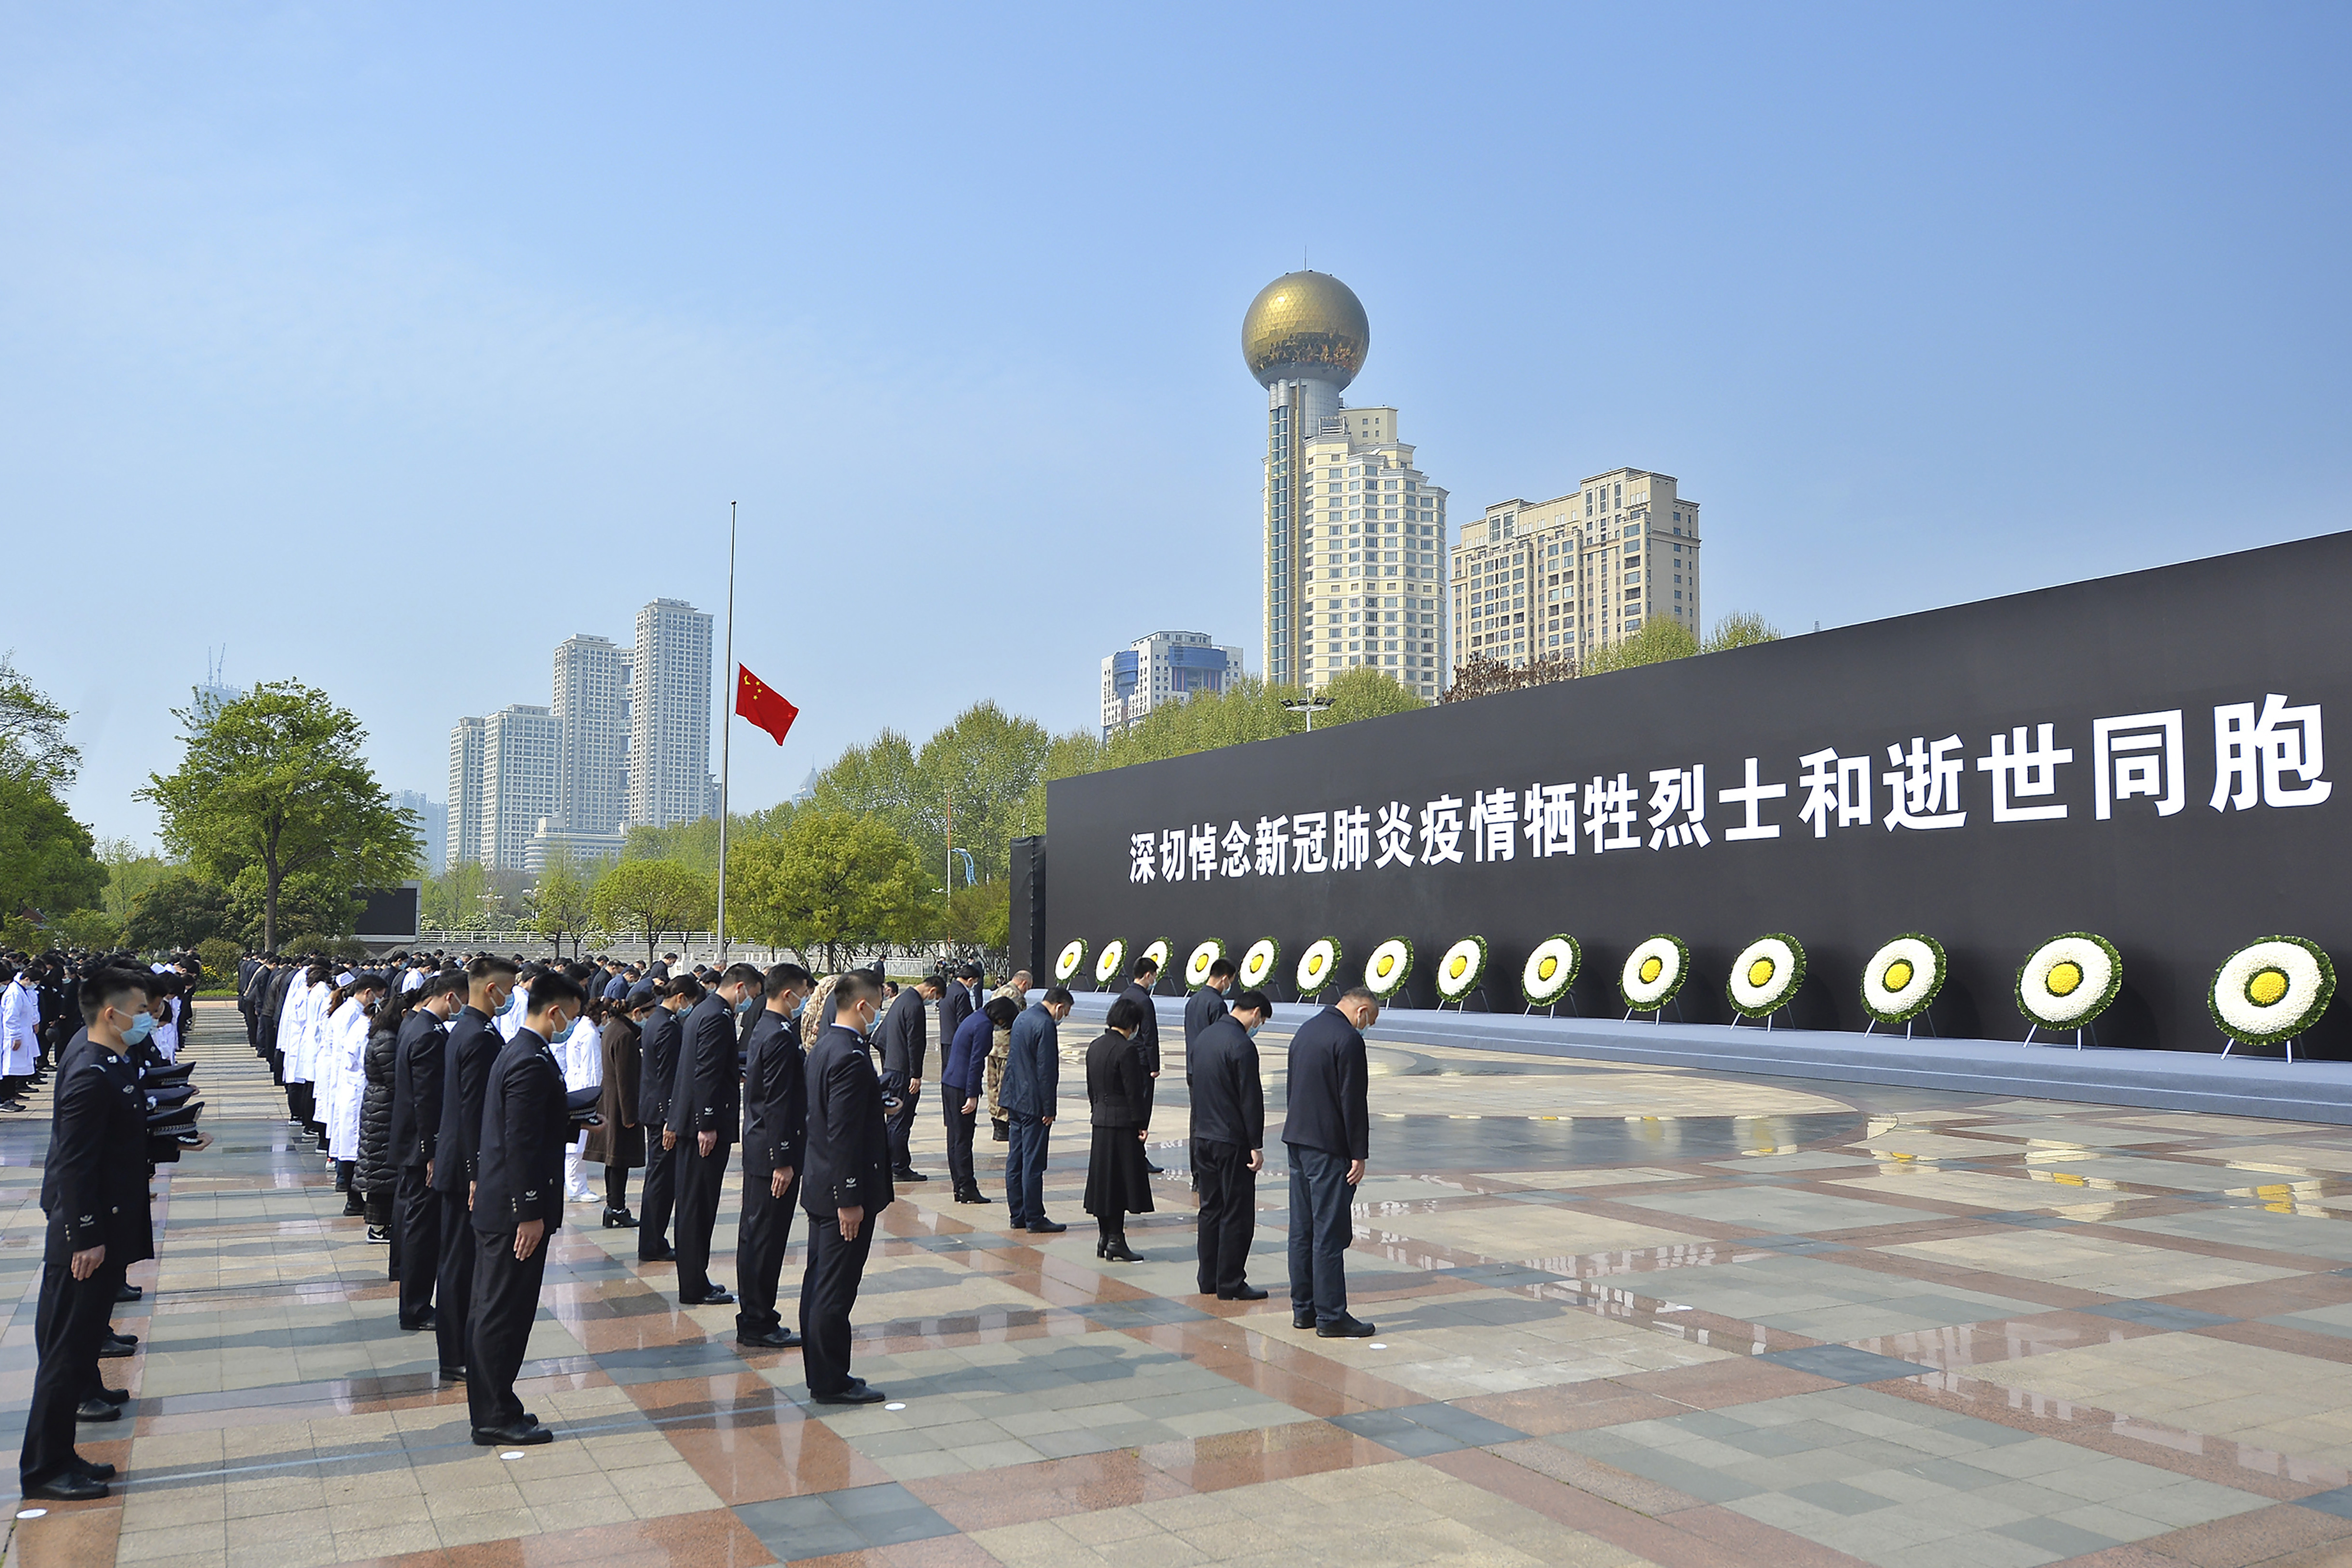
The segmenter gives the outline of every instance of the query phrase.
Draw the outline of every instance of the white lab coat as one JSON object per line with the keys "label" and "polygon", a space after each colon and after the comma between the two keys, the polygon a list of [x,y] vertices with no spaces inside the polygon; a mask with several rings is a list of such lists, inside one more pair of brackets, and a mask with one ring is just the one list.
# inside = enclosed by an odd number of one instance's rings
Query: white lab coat
{"label": "white lab coat", "polygon": [[314,1111],[323,1111],[325,1097],[331,1087],[321,1061],[323,1041],[329,1022],[332,986],[323,980],[310,988],[304,1005],[300,1039],[300,1080],[314,1084]]}
{"label": "white lab coat", "polygon": [[[603,1067],[600,1029],[583,1016],[561,1050],[567,1091],[601,1085]],[[578,1133],[566,1160],[567,1195],[576,1199],[589,1194],[583,1163],[587,1135],[584,1130]]]}
{"label": "white lab coat", "polygon": [[289,984],[281,1006],[277,1047],[283,1057],[283,1080],[289,1084],[309,1082],[308,1077],[299,1071],[299,1060],[304,1037],[304,1025],[310,988],[299,978]]}
{"label": "white lab coat", "polygon": [[510,1041],[525,1023],[530,1005],[529,986],[518,985],[513,993],[513,1005],[495,1020],[495,1026],[503,1041]]}
{"label": "white lab coat", "polygon": [[156,1014],[156,1023],[151,1037],[167,1063],[175,1062],[182,1037],[181,1018],[184,1003],[180,997],[165,998],[162,1011]]}
{"label": "white lab coat", "polygon": [[37,992],[19,979],[12,981],[0,994],[0,1040],[5,1040],[5,1050],[0,1052],[0,1073],[11,1077],[27,1077],[34,1073],[37,1065],[39,1009]]}
{"label": "white lab coat", "polygon": [[364,1049],[372,1021],[357,996],[347,999],[331,1020],[321,1063],[321,1078],[330,1093],[330,1108],[322,1118],[329,1127],[330,1157],[339,1161],[357,1160],[360,1136],[361,1113],[364,1089]]}

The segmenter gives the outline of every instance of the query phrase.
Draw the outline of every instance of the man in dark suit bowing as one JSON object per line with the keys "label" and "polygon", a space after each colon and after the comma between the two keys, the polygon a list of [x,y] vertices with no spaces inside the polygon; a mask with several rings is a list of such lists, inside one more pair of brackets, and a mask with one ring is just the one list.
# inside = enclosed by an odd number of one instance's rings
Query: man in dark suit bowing
{"label": "man in dark suit bowing", "polygon": [[732,963],[724,969],[716,984],[687,1017],[678,1053],[677,1089],[668,1110],[669,1125],[677,1131],[675,1214],[677,1267],[680,1301],[688,1306],[731,1304],[734,1296],[710,1280],[708,1270],[711,1237],[741,1112],[740,1073],[737,1047],[740,1016],[759,1004],[762,984],[761,971],[749,963]]}
{"label": "man in dark suit bowing", "polygon": [[419,999],[402,1020],[395,1048],[394,1097],[389,1131],[388,1158],[396,1173],[394,1219],[400,1237],[400,1258],[416,1261],[403,1268],[398,1297],[398,1321],[402,1329],[414,1331],[438,1326],[433,1301],[441,1255],[440,1203],[430,1184],[442,1112],[447,1025],[465,1005],[467,987],[461,973],[438,973],[424,984]]}
{"label": "man in dark suit bowing", "polygon": [[1314,1328],[1319,1337],[1370,1337],[1374,1326],[1351,1316],[1347,1308],[1343,1254],[1351,1239],[1351,1192],[1363,1176],[1369,1146],[1368,1063],[1361,1032],[1377,1019],[1381,1005],[1368,989],[1358,985],[1308,1020],[1293,1037],[1288,1054],[1288,1108],[1282,1133],[1290,1166],[1289,1262],[1295,1329]]}
{"label": "man in dark suit bowing", "polygon": [[1236,999],[1230,1012],[1205,1028],[1187,1050],[1192,1105],[1191,1152],[1199,1187],[1197,1288],[1222,1300],[1263,1300],[1268,1292],[1246,1282],[1246,1264],[1254,1235],[1256,1175],[1263,1166],[1265,1109],[1259,1056],[1253,1038],[1271,1013],[1271,1004],[1263,993],[1245,990]]}
{"label": "man in dark suit bowing", "polygon": [[678,1164],[678,1128],[668,1118],[669,1104],[677,1089],[677,1060],[685,1016],[703,999],[704,988],[689,975],[653,983],[661,1001],[643,1026],[639,1099],[640,1115],[647,1145],[637,1253],[639,1262],[675,1260],[676,1254],[668,1240],[675,1203],[675,1178]]}
{"label": "man in dark suit bowing", "polygon": [[812,1397],[822,1404],[861,1405],[880,1402],[885,1395],[850,1373],[851,1316],[880,1213],[895,1198],[890,1172],[891,1151],[877,1081],[861,1038],[873,1026],[881,994],[879,984],[864,971],[844,974],[832,994],[835,1020],[821,1032],[806,1063],[808,1125],[801,1202],[811,1221],[800,1308],[804,1372]]}
{"label": "man in dark suit bowing", "polygon": [[[1132,1045],[1150,1079],[1156,1081],[1162,1068],[1156,1008],[1152,993],[1160,973],[1158,963],[1148,955],[1135,960],[1131,969],[1131,981],[1121,994],[1136,1003],[1142,1016]],[[1150,1159],[1147,1151],[1146,1166],[1153,1174],[1161,1173],[1161,1168]],[[1135,1110],[1148,1121],[1152,1107],[1148,1103]]]}
{"label": "man in dark suit bowing", "polygon": [[743,1185],[737,1251],[739,1305],[736,1333],[739,1344],[758,1349],[788,1349],[801,1342],[775,1310],[778,1283],[800,1184],[807,1118],[805,1058],[800,1043],[797,1015],[814,984],[806,971],[795,963],[772,965],[764,976],[764,1004],[749,1034],[744,1073],[742,1151]]}
{"label": "man in dark suit bowing", "polygon": [[436,1282],[436,1321],[441,1378],[465,1378],[477,1245],[469,1213],[478,1151],[485,1084],[503,1042],[494,1024],[514,993],[520,970],[511,960],[483,954],[467,965],[467,1002],[450,1025],[444,1058],[441,1115],[429,1184],[440,1197],[440,1256]]}
{"label": "man in dark suit bowing", "polygon": [[583,989],[562,972],[551,969],[534,979],[524,1021],[496,1058],[486,1080],[470,1227],[478,1248],[468,1337],[467,1391],[473,1441],[478,1446],[544,1444],[553,1435],[525,1412],[514,1389],[537,1309],[550,1238],[561,1225],[564,1201],[564,1159],[572,1137],[563,1075],[550,1047],[568,1038],[587,1002]]}
{"label": "man in dark suit bowing", "polygon": [[1188,998],[1184,1012],[1184,1023],[1188,1058],[1188,1081],[1190,1074],[1189,1051],[1202,1032],[1226,1014],[1225,994],[1234,984],[1236,971],[1232,960],[1220,957],[1213,963],[1206,983]]}

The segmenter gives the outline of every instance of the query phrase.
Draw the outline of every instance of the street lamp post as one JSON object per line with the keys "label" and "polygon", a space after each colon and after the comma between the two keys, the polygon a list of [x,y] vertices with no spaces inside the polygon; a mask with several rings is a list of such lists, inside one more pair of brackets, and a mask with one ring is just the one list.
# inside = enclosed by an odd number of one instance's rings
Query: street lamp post
{"label": "street lamp post", "polygon": [[1315,696],[1286,700],[1283,705],[1287,711],[1303,712],[1306,716],[1306,731],[1311,733],[1313,715],[1316,710],[1332,706],[1332,700],[1327,697]]}

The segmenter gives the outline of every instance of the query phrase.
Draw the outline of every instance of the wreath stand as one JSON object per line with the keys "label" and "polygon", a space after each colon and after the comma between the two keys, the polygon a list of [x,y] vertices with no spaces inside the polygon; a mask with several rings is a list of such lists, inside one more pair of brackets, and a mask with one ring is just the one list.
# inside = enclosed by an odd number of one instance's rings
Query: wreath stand
{"label": "wreath stand", "polygon": [[1436,1009],[1443,1012],[1450,1007],[1458,1014],[1466,1013],[1466,1002],[1472,996],[1477,996],[1482,1002],[1483,1010],[1490,1014],[1494,1011],[1491,1002],[1482,984],[1450,1002],[1441,999]]}
{"label": "wreath stand", "polygon": [[[1573,996],[1572,990],[1564,992],[1551,1003],[1543,1005],[1542,1016],[1554,1018],[1558,1017],[1557,1007],[1564,1003],[1570,1007],[1571,1016],[1581,1018],[1581,1012]],[[1537,1012],[1537,1005],[1529,1002],[1523,1009],[1523,1016],[1534,1016]]]}
{"label": "wreath stand", "polygon": [[1319,1001],[1320,997],[1330,987],[1328,979],[1324,985],[1318,987],[1311,991],[1301,990],[1294,983],[1294,1003],[1305,1004],[1312,1000]]}
{"label": "wreath stand", "polygon": [[[1915,1024],[1924,1023],[1932,1037],[1941,1039],[1932,1022],[1932,1004],[1905,1021],[1905,1040],[1912,1039]],[[1872,1035],[1880,1021],[1874,1016],[1864,1030],[1865,1035]],[[1888,1024],[1890,1031],[1894,1025]]]}
{"label": "wreath stand", "polygon": [[[1660,1007],[1647,1010],[1652,1017],[1654,1025],[1662,1025],[1664,1005]],[[1675,1011],[1678,1025],[1686,1022],[1680,1009],[1678,996],[1668,1000]],[[1630,1021],[1640,1009],[1629,1008],[1621,1021]]]}
{"label": "wreath stand", "polygon": [[[1773,1029],[1773,1018],[1780,1012],[1787,1010],[1787,1005],[1785,1002],[1762,1016],[1762,1028],[1769,1033]],[[1748,1021],[1748,1016],[1735,1012],[1735,1016],[1728,1026],[1735,1028],[1741,1026],[1742,1021]]]}
{"label": "wreath stand", "polygon": [[[2084,1047],[2084,1038],[2086,1032],[2090,1037],[2090,1044],[2097,1046],[2095,1028],[2088,1022],[2074,1030],[2074,1048],[2079,1051]],[[2040,1025],[2030,1025],[2028,1034],[2021,1045],[2029,1047],[2035,1043],[2034,1035]],[[2056,1046],[2059,1042],[2053,1038],[2050,1045]],[[2053,1028],[2053,1036],[2063,1032]]]}
{"label": "wreath stand", "polygon": [[[2297,1037],[2288,1037],[2283,1041],[2285,1050],[2285,1060],[2292,1065],[2294,1058],[2294,1048]],[[2225,1045],[2221,1056],[2227,1058],[2236,1044],[2241,1043],[2232,1037],[2225,1037]]]}

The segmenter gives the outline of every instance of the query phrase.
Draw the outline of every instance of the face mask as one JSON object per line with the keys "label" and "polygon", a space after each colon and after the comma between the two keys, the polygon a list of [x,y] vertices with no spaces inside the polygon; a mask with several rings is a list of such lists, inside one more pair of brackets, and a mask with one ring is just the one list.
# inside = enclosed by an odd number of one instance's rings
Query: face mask
{"label": "face mask", "polygon": [[748,994],[734,1005],[734,1013],[739,1016],[749,1012],[760,1003],[761,999],[757,994]]}
{"label": "face mask", "polygon": [[150,1013],[143,1010],[136,1014],[131,1024],[123,1030],[123,1037],[126,1045],[135,1045],[148,1039],[153,1029],[156,1021]]}
{"label": "face mask", "polygon": [[516,998],[516,992],[509,991],[495,1010],[494,1016],[502,1016],[513,1007]]}
{"label": "face mask", "polygon": [[551,1044],[562,1044],[570,1039],[577,1028],[579,1021],[576,1017],[567,1022],[551,1039]]}
{"label": "face mask", "polygon": [[795,1000],[789,1016],[793,1020],[798,1020],[803,1012],[806,1003],[806,997],[800,997]]}
{"label": "face mask", "polygon": [[1265,1026],[1262,1021],[1247,1026],[1245,1033],[1250,1037],[1254,1039]]}

